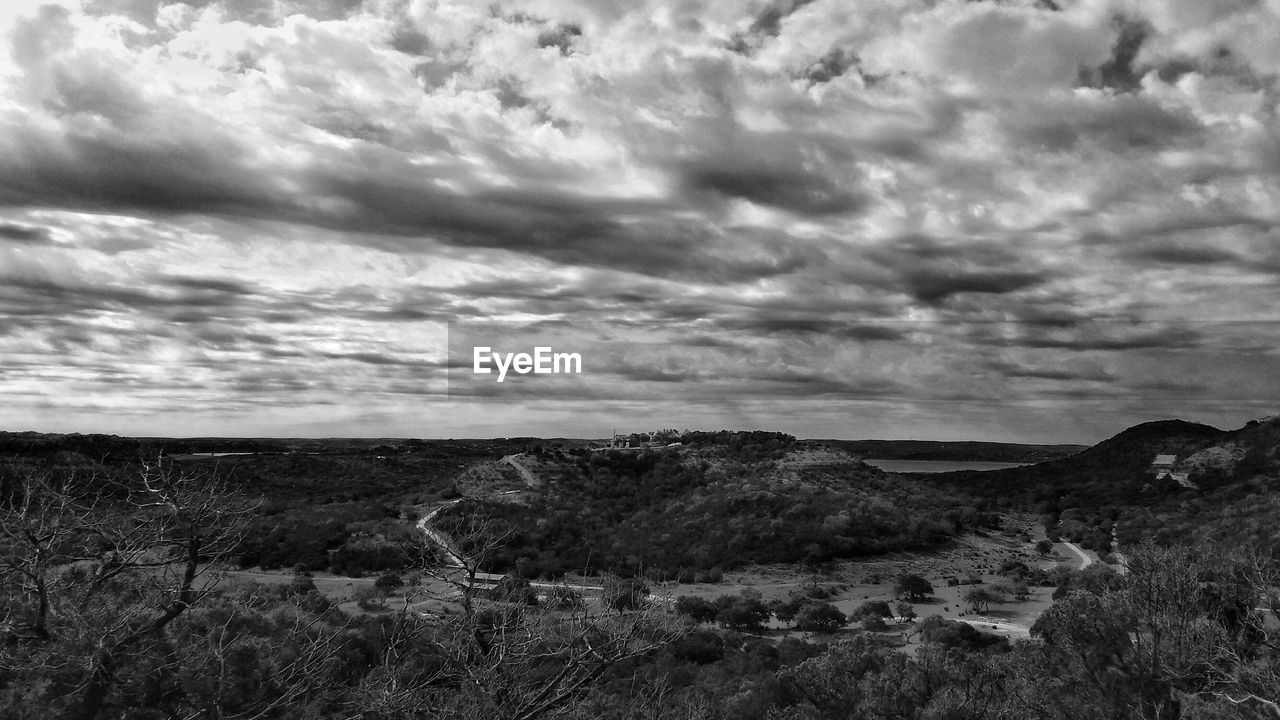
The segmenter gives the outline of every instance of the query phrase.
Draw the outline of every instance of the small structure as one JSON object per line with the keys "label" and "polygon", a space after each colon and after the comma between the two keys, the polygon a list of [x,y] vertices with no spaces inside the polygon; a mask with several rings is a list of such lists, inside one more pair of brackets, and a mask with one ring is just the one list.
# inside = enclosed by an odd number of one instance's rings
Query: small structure
{"label": "small structure", "polygon": [[1199,490],[1198,486],[1189,479],[1189,472],[1174,472],[1173,469],[1176,463],[1176,455],[1158,454],[1152,462],[1151,470],[1155,475],[1157,480],[1171,479],[1180,486],[1188,489]]}
{"label": "small structure", "polygon": [[1152,463],[1151,470],[1156,474],[1157,478],[1161,478],[1167,474],[1172,473],[1174,465],[1176,461],[1176,456],[1167,454],[1158,454]]}

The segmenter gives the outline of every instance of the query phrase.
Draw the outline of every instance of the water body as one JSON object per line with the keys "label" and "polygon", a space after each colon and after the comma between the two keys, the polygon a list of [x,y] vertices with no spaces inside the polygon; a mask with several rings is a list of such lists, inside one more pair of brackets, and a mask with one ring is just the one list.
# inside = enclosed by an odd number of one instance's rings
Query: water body
{"label": "water body", "polygon": [[1028,463],[1018,463],[975,461],[921,460],[879,459],[865,459],[863,462],[888,472],[899,473],[937,473],[963,470],[982,471],[1004,469],[1024,466]]}

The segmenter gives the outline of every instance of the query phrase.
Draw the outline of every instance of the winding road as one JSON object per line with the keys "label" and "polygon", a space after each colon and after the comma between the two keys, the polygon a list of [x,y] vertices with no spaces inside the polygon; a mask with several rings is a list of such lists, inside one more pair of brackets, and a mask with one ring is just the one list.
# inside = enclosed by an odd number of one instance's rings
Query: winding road
{"label": "winding road", "polygon": [[[446,550],[446,567],[465,570],[469,564],[453,540],[430,524],[439,513],[466,498],[458,498],[439,505],[428,512],[415,525],[432,543]],[[603,586],[599,586],[561,582],[530,582],[531,587],[543,590],[559,588],[568,588],[580,592],[603,592]],[[532,486],[536,483],[536,478],[515,460],[515,456],[505,456],[502,461],[508,462],[520,472],[526,483]],[[484,582],[496,582],[505,575],[494,573],[475,572],[475,579]],[[493,494],[497,497],[523,492],[517,489]]]}
{"label": "winding road", "polygon": [[516,459],[517,455],[513,455],[503,456],[502,461],[510,465],[518,471],[526,485],[532,488],[537,487],[537,480],[533,473],[522,465]]}
{"label": "winding road", "polygon": [[1093,563],[1093,560],[1080,548],[1073,543],[1066,541],[1062,541],[1063,544],[1080,558],[1081,562],[1079,569],[1082,570],[1086,568]]}

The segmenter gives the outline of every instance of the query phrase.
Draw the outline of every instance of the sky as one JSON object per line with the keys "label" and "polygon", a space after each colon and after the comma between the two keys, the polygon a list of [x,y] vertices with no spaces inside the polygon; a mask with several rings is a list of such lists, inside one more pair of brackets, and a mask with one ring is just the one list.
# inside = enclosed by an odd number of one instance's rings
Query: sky
{"label": "sky", "polygon": [[[228,0],[173,3],[158,0],[4,1],[0,19],[0,429],[171,436],[590,437],[664,427],[774,429],[806,437],[1095,442],[1139,422],[1176,417],[1232,429],[1280,407],[1280,2],[1274,0],[1050,0],[979,2],[884,0]],[[512,377],[500,386],[469,374],[462,341],[579,351],[581,375]]]}

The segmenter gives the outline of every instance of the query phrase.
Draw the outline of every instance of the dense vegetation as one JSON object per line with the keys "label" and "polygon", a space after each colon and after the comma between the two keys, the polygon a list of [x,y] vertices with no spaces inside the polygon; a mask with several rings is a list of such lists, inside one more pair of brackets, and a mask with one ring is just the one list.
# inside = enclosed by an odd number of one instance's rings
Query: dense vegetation
{"label": "dense vegetation", "polygon": [[[1088,450],[1068,458],[1026,467],[984,472],[952,472],[917,478],[947,491],[962,489],[999,507],[1017,508],[1041,513],[1049,532],[1104,552],[1112,548],[1113,528],[1122,548],[1148,536],[1168,541],[1196,538],[1241,544],[1280,559],[1280,525],[1275,522],[1280,509],[1280,421],[1271,419],[1228,432],[1183,421],[1150,422],[1130,428]],[[1172,454],[1181,460],[1214,450],[1234,456],[1222,465],[1191,469],[1190,478],[1200,489],[1185,489],[1169,478],[1159,479],[1150,470],[1156,454]]]}
{"label": "dense vegetation", "polygon": [[[496,601],[461,600],[456,612],[427,618],[411,611],[351,614],[336,609],[304,575],[277,587],[248,585],[207,592],[192,584],[192,569],[230,547],[210,540],[234,532],[245,508],[205,478],[161,473],[104,497],[99,488],[38,479],[22,483],[0,502],[0,617],[0,716],[17,720],[178,717],[345,720],[478,719],[844,720],[858,718],[1205,720],[1273,718],[1280,677],[1280,605],[1275,572],[1246,554],[1201,547],[1142,545],[1130,550],[1130,574],[1120,577],[1101,568],[1061,576],[1060,599],[1032,628],[1038,642],[1012,644],[961,624],[930,617],[915,625],[916,652],[900,653],[883,629],[889,607],[867,602],[854,614],[864,629],[841,629],[848,619],[828,605],[798,597],[798,608],[768,607],[749,592],[681,606],[681,613],[714,611],[715,627],[681,620],[645,603],[636,583],[618,583],[595,613],[578,602],[533,604],[525,583],[511,582]],[[757,634],[761,621],[781,609],[820,635],[820,643]],[[157,553],[168,556],[178,572],[158,575],[147,567]],[[916,584],[903,577],[904,594]]]}
{"label": "dense vegetation", "polygon": [[747,563],[790,562],[819,565],[833,559],[935,547],[970,529],[998,526],[999,515],[984,511],[957,492],[941,494],[917,482],[901,480],[853,460],[789,468],[781,461],[795,444],[792,438],[761,433],[754,436],[706,433],[687,436],[683,447],[555,455],[558,472],[543,491],[520,504],[490,500],[467,500],[452,507],[440,520],[447,533],[459,518],[482,516],[493,518],[506,543],[490,555],[487,570],[515,570],[528,577],[557,577],[568,571],[608,571],[628,575],[644,571],[678,579],[704,579]]}

